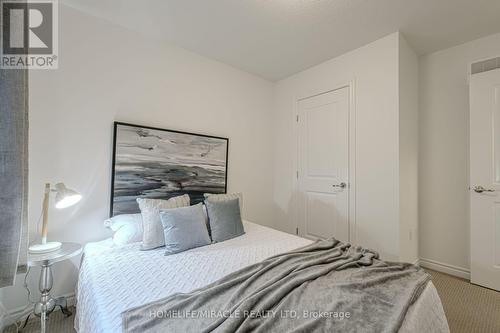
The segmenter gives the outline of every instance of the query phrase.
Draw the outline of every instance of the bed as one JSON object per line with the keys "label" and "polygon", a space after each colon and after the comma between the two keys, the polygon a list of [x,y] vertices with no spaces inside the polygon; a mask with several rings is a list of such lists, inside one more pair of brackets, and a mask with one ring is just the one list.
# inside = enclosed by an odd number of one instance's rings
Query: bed
{"label": "bed", "polygon": [[[253,264],[276,254],[283,253],[310,244],[309,240],[245,221],[244,225],[246,233],[242,236],[226,241],[194,249],[171,256],[164,256],[164,250],[140,251],[138,242],[117,248],[111,248],[108,243],[90,244],[86,246],[81,266],[77,288],[77,311],[75,321],[75,328],[79,333],[122,332],[122,320],[121,313],[127,310],[168,296],[178,292],[188,292],[213,282],[241,268]],[[418,299],[408,310],[400,332],[450,332],[439,297],[433,283],[429,282]]]}

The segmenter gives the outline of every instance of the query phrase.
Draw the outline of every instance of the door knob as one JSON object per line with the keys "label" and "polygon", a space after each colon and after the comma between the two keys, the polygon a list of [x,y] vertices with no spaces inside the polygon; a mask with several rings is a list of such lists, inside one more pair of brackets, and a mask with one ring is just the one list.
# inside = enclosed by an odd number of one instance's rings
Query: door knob
{"label": "door knob", "polygon": [[490,192],[495,192],[495,190],[491,189],[487,189],[482,186],[476,186],[472,189],[477,193]]}
{"label": "door knob", "polygon": [[347,187],[347,184],[344,182],[339,183],[341,184],[336,184],[332,185],[332,187],[337,188],[341,188],[343,189]]}

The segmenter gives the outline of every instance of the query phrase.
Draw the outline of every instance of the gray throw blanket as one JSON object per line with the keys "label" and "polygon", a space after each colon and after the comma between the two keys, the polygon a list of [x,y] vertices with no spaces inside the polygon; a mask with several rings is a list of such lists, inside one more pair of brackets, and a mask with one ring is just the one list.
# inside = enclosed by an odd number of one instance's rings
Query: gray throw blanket
{"label": "gray throw blanket", "polygon": [[342,243],[334,239],[322,241],[285,253],[274,256],[230,274],[214,283],[188,293],[180,293],[127,311],[122,314],[124,332],[274,332],[398,332],[409,307],[419,296],[429,280],[429,275],[414,265],[380,261],[376,252]]}

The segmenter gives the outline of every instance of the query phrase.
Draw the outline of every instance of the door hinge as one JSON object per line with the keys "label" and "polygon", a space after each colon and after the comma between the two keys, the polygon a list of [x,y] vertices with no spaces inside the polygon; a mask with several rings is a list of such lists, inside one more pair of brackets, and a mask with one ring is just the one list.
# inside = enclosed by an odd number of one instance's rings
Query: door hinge
{"label": "door hinge", "polygon": [[296,171],[296,178],[299,179],[299,173],[300,172]]}
{"label": "door hinge", "polygon": [[300,234],[299,233],[299,230],[297,226],[296,231],[296,235]]}
{"label": "door hinge", "polygon": [[299,122],[299,115],[296,115],[296,122]]}

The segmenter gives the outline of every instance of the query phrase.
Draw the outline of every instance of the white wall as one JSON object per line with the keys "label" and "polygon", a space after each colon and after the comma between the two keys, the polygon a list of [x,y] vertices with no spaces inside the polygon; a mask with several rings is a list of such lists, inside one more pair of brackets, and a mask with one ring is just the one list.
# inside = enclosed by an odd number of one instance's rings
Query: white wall
{"label": "white wall", "polygon": [[469,227],[468,155],[469,105],[468,73],[470,63],[476,61],[500,56],[500,34],[496,34],[421,57],[420,62],[420,92],[419,101],[420,105],[419,136],[420,153],[419,162],[419,201],[420,257],[455,267],[462,271],[469,270]]}
{"label": "white wall", "polygon": [[278,82],[275,88],[274,127],[274,175],[275,227],[290,232],[295,232],[295,226],[292,222],[294,158],[295,141],[293,129],[294,105],[297,99],[333,89],[339,85],[353,80],[355,84],[355,101],[356,125],[355,145],[356,173],[355,177],[356,209],[356,243],[379,250],[385,259],[399,259],[399,188],[399,137],[398,62],[399,34],[395,33],[370,44]]}
{"label": "white wall", "polygon": [[[272,174],[271,115],[273,84],[262,79],[165,43],[153,40],[61,5],[60,9],[59,34],[60,61],[58,71],[31,71],[30,76],[30,221],[33,231],[39,216],[44,182],[64,181],[69,187],[79,190],[85,197],[78,205],[62,211],[50,210],[49,239],[84,243],[111,236],[102,226],[102,222],[108,215],[110,196],[110,178],[112,147],[112,122],[116,120],[213,135],[229,137],[229,162],[228,191],[240,191],[244,193],[244,215],[247,219],[272,227]],[[77,275],[78,260],[56,265],[54,291],[55,295],[73,292]],[[26,298],[19,277],[17,287],[4,290],[4,305],[11,309],[23,305]],[[37,272],[32,272],[31,288],[36,289]]]}
{"label": "white wall", "polygon": [[399,116],[399,154],[400,164],[399,177],[400,187],[399,191],[400,213],[400,259],[409,262],[416,262],[419,256],[418,251],[418,58],[415,52],[400,34],[399,45],[399,105],[400,109]]}

